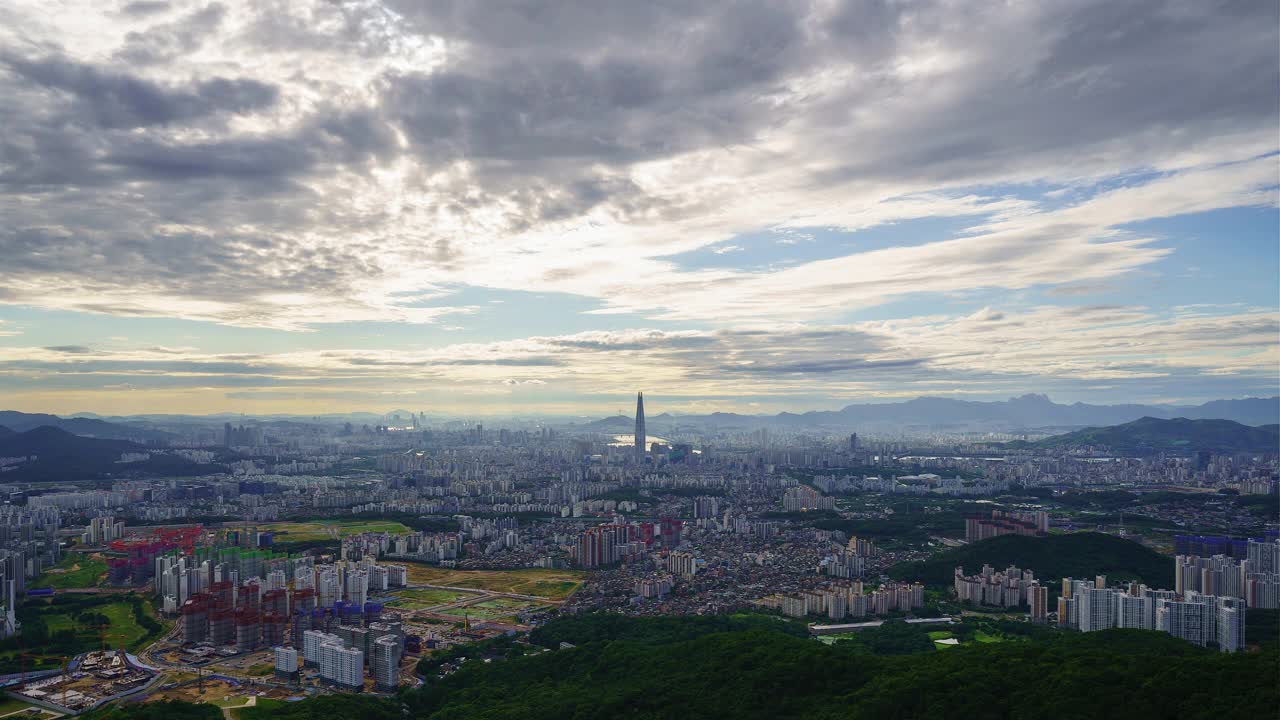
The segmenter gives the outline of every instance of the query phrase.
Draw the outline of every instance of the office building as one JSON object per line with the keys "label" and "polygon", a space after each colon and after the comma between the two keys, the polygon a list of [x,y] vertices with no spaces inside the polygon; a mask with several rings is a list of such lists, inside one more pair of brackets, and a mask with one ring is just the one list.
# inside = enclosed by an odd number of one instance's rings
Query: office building
{"label": "office building", "polygon": [[647,438],[645,424],[645,420],[643,398],[643,393],[638,391],[636,406],[634,436],[634,443],[635,461],[638,463],[643,463],[646,456],[646,446]]}

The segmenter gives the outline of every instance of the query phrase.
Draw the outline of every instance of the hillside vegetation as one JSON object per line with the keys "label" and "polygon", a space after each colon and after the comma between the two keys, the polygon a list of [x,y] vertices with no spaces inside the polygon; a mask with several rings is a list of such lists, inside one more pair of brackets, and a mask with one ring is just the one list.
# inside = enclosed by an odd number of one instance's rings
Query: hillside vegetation
{"label": "hillside vegetation", "polygon": [[4,475],[6,481],[38,482],[83,480],[107,476],[143,473],[185,475],[210,472],[216,466],[198,465],[176,455],[154,454],[147,460],[128,463],[117,463],[123,453],[147,453],[145,446],[126,440],[95,438],[76,435],[57,427],[41,426],[24,432],[0,433],[0,457],[34,457],[34,460],[17,464]]}
{"label": "hillside vegetation", "polygon": [[[1167,717],[1191,718],[1270,717],[1280,698],[1275,679],[1280,669],[1280,652],[1274,642],[1260,652],[1226,654],[1209,651],[1160,633],[1130,630],[1050,634],[1046,639],[962,645],[951,649],[890,656],[869,655],[855,642],[826,645],[788,633],[789,625],[780,621],[775,630],[766,619],[620,618],[594,615],[553,622],[538,640],[558,643],[569,636],[585,642],[560,651],[529,647],[522,656],[483,662],[478,654],[454,673],[388,700],[365,696],[331,696],[238,710],[242,720],[310,720],[335,717],[364,718],[584,720],[603,717],[652,718],[848,718],[1051,717],[1066,708],[1081,718]],[[151,719],[128,705],[105,716],[115,720]],[[206,717],[169,706],[165,718]]]}
{"label": "hillside vegetation", "polygon": [[1092,428],[1050,437],[1031,443],[1019,443],[1020,446],[1051,448],[1091,447],[1131,453],[1212,451],[1228,453],[1239,452],[1272,453],[1280,452],[1280,425],[1248,426],[1229,420],[1143,417],[1132,422],[1113,426]]}
{"label": "hillside vegetation", "polygon": [[968,573],[977,573],[985,563],[1001,570],[1011,565],[1033,571],[1042,582],[1050,583],[1063,577],[1090,578],[1100,574],[1107,576],[1109,581],[1137,580],[1158,588],[1173,588],[1173,560],[1137,543],[1103,533],[1074,533],[1041,537],[1006,535],[943,551],[926,560],[895,565],[889,571],[890,576],[904,580],[918,580],[930,585],[951,585],[955,567],[963,566]]}

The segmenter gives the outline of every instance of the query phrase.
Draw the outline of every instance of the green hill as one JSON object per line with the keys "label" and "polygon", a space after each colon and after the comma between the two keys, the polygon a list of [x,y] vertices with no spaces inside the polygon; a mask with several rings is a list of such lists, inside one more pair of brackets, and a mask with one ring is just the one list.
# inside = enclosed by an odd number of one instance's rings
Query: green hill
{"label": "green hill", "polygon": [[[310,720],[335,717],[438,720],[644,718],[847,718],[1026,717],[1051,716],[1068,707],[1081,717],[1115,718],[1177,715],[1181,718],[1267,717],[1280,700],[1275,678],[1280,662],[1275,644],[1260,652],[1224,654],[1203,649],[1159,633],[1128,630],[1054,634],[1053,639],[969,644],[943,651],[929,650],[905,656],[875,656],[858,652],[853,643],[824,644],[765,629],[701,633],[709,627],[673,628],[674,619],[651,640],[645,640],[647,619],[626,619],[633,628],[608,627],[597,639],[572,648],[486,662],[472,661],[453,674],[392,698],[343,695],[323,696],[292,703],[265,703],[238,711],[242,720]],[[161,715],[137,703],[89,715],[96,720],[141,720],[207,717],[169,705]]]}
{"label": "green hill", "polygon": [[[609,618],[595,614],[569,622],[533,639],[556,644],[566,636],[582,641],[574,648],[549,650],[527,645],[526,655],[483,662],[475,655],[452,674],[392,698],[345,695],[322,696],[291,703],[266,702],[237,711],[242,720],[310,720],[339,717],[395,720],[582,720],[601,718],[861,719],[1053,717],[1067,708],[1076,716],[1094,718],[1171,717],[1187,718],[1270,717],[1280,701],[1280,652],[1274,642],[1260,652],[1227,654],[1210,651],[1157,632],[1114,630],[1086,634],[1049,632],[1046,639],[964,644],[944,651],[930,649],[907,655],[868,655],[854,642],[824,644],[771,629],[758,621],[748,621],[742,630],[724,630],[738,625],[734,619],[668,618]],[[212,717],[169,706],[160,714],[138,703],[89,714],[90,719],[129,720]]]}
{"label": "green hill", "polygon": [[1025,447],[1059,448],[1092,447],[1118,452],[1140,453],[1171,452],[1189,453],[1199,451],[1230,453],[1238,452],[1275,453],[1280,452],[1280,425],[1248,426],[1229,420],[1210,419],[1194,420],[1184,418],[1162,419],[1151,417],[1144,417],[1135,421],[1115,426],[1092,428],[1050,437],[1031,443],[1019,443]]}
{"label": "green hill", "polygon": [[924,561],[901,563],[890,568],[889,575],[897,579],[918,580],[931,585],[951,585],[955,567],[962,566],[970,573],[977,573],[985,563],[1001,570],[1011,564],[1033,571],[1043,582],[1050,583],[1063,577],[1090,578],[1103,573],[1110,580],[1138,580],[1157,588],[1173,588],[1173,561],[1140,544],[1102,533],[1073,533],[1040,537],[1006,535],[943,551]]}
{"label": "green hill", "polygon": [[4,477],[7,482],[57,482],[85,480],[100,477],[145,474],[191,475],[211,472],[221,466],[199,465],[179,456],[152,452],[150,459],[124,464],[116,462],[125,453],[147,453],[147,448],[131,441],[80,436],[54,426],[42,426],[23,432],[0,432],[0,457],[30,457],[35,459],[12,466]]}

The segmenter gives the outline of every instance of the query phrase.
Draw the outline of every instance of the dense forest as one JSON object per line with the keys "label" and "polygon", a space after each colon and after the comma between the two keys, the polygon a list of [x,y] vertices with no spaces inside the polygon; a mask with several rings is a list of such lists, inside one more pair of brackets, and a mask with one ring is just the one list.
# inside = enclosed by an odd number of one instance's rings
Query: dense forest
{"label": "dense forest", "polygon": [[926,560],[895,565],[888,573],[896,579],[920,581],[930,585],[952,585],[955,567],[963,566],[968,573],[977,573],[985,563],[1002,570],[1012,564],[1022,569],[1031,569],[1042,583],[1050,585],[1064,577],[1091,578],[1098,574],[1106,575],[1109,581],[1139,580],[1155,588],[1173,588],[1173,560],[1137,543],[1103,533],[1074,533],[1041,537],[1006,535],[943,551]]}
{"label": "dense forest", "polygon": [[[859,638],[827,645],[797,636],[798,625],[770,618],[744,617],[636,619],[594,615],[558,620],[537,631],[519,656],[483,662],[479,651],[444,678],[432,677],[423,689],[402,691],[397,697],[334,696],[239,711],[243,720],[341,718],[417,718],[439,720],[518,718],[569,720],[616,716],[635,718],[923,718],[927,717],[1026,718],[1054,716],[1068,709],[1078,717],[1115,718],[1174,716],[1182,718],[1270,717],[1279,703],[1280,646],[1273,642],[1261,651],[1236,654],[1215,653],[1156,632],[1113,630],[1087,634],[1041,631],[995,643],[973,642],[945,650],[871,652]],[[111,720],[212,717],[206,710],[169,705],[161,716],[146,706],[128,706],[91,716]],[[882,638],[894,649],[920,631],[899,627]]]}

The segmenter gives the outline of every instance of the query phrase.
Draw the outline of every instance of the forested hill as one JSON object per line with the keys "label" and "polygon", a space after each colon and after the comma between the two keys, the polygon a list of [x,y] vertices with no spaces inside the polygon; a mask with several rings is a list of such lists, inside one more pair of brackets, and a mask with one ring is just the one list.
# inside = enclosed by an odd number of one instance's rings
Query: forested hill
{"label": "forested hill", "polygon": [[[753,621],[736,631],[734,619],[611,619],[592,616],[553,626],[533,639],[556,644],[568,637],[582,641],[574,648],[550,650],[526,646],[525,656],[481,662],[476,648],[456,672],[390,699],[344,695],[319,697],[294,703],[265,703],[238,711],[242,720],[334,718],[452,720],[570,720],[618,717],[640,718],[828,719],[1054,717],[1066,712],[1081,718],[1181,717],[1189,718],[1271,717],[1280,700],[1276,682],[1280,661],[1274,642],[1262,651],[1228,654],[1206,650],[1157,632],[1114,630],[1086,634],[1045,631],[1049,639],[965,644],[952,649],[891,656],[869,655],[853,640],[829,646],[771,628],[774,620]],[[215,718],[205,707],[166,707],[163,717],[134,705],[89,716],[95,720]]]}
{"label": "forested hill", "polygon": [[1247,426],[1230,420],[1144,417],[1132,422],[1106,427],[1090,428],[1017,445],[1051,448],[1094,447],[1116,452],[1133,453],[1174,452],[1188,453],[1199,451],[1221,452],[1274,453],[1280,452],[1280,425]]}
{"label": "forested hill", "polygon": [[888,574],[897,579],[916,580],[933,585],[951,585],[956,566],[963,566],[968,573],[977,573],[985,563],[1001,570],[1011,565],[1033,571],[1042,584],[1049,584],[1064,577],[1091,578],[1099,574],[1107,576],[1109,581],[1138,580],[1157,588],[1173,588],[1173,559],[1162,555],[1140,544],[1107,534],[1087,532],[1039,537],[1006,535],[943,551],[926,560],[899,564],[892,567]]}
{"label": "forested hill", "polygon": [[145,460],[121,464],[117,461],[126,453],[147,454],[147,448],[130,441],[79,436],[53,426],[42,426],[23,432],[0,432],[0,457],[33,459],[12,465],[3,477],[9,482],[58,482],[84,480],[101,477],[143,473],[184,475],[210,471],[214,466],[200,466],[179,456],[155,453]]}

